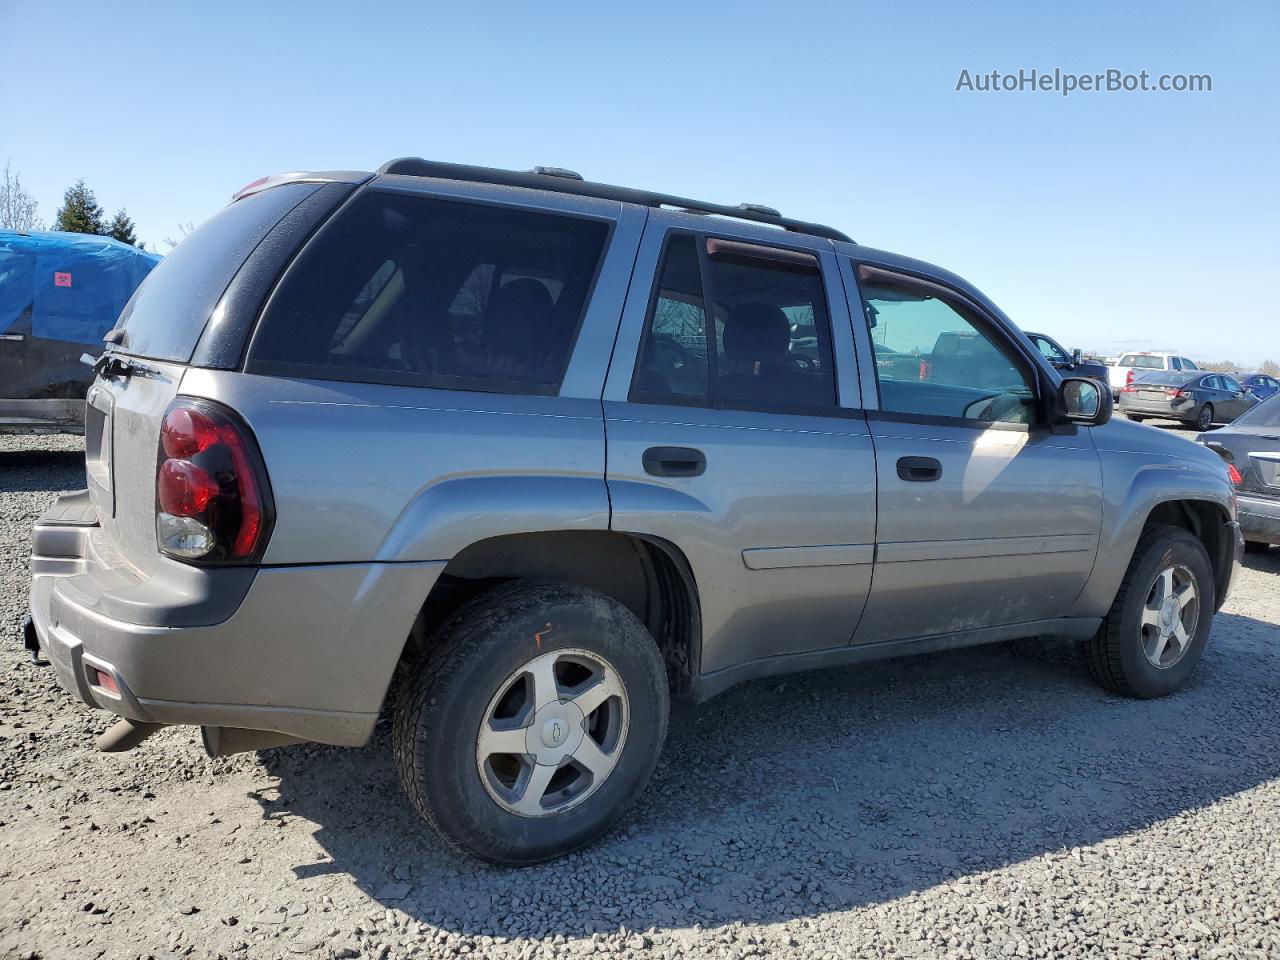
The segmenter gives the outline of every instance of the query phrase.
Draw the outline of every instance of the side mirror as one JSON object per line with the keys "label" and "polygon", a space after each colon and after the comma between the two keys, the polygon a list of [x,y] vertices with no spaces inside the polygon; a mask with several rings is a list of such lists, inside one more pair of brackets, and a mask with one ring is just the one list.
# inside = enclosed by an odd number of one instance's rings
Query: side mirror
{"label": "side mirror", "polygon": [[1083,359],[1082,351],[1079,347],[1072,350],[1071,359],[1072,365],[1077,367],[1081,364]]}
{"label": "side mirror", "polygon": [[1113,412],[1113,403],[1110,390],[1106,388],[1098,381],[1085,377],[1069,377],[1063,379],[1059,392],[1060,410],[1067,421],[1089,425],[1102,425],[1110,420]]}

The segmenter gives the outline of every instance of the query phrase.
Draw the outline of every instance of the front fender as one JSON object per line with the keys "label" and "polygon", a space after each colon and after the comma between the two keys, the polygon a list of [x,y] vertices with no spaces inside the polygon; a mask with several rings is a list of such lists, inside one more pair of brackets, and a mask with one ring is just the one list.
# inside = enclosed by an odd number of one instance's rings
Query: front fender
{"label": "front fender", "polygon": [[[1145,450],[1102,449],[1104,502],[1099,548],[1092,573],[1069,615],[1081,617],[1104,616],[1112,604],[1149,517],[1160,504],[1174,502],[1210,503],[1221,512],[1223,523],[1234,518],[1232,490],[1224,472],[1189,457],[1158,457]],[[1151,430],[1155,428],[1133,426],[1138,429]]]}

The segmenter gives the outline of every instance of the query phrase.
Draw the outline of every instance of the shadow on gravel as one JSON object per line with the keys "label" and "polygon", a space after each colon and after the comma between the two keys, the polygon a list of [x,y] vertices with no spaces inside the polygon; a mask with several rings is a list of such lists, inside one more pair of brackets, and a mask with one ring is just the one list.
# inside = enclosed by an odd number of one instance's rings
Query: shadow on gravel
{"label": "shadow on gravel", "polygon": [[268,769],[281,777],[282,800],[263,803],[264,816],[303,816],[318,825],[314,837],[328,857],[294,867],[299,877],[341,872],[382,903],[447,929],[478,935],[579,936],[597,931],[789,920],[864,905],[1045,854],[1060,855],[1173,818],[1280,776],[1280,627],[1247,617],[1220,615],[1205,659],[1187,689],[1167,700],[1140,702],[1111,697],[1093,686],[1074,647],[1030,641],[753,683],[674,716],[663,760],[649,789],[621,827],[589,849],[552,863],[521,870],[498,870],[449,851],[413,813],[395,781],[384,725],[369,749],[296,748],[263,754]]}
{"label": "shadow on gravel", "polygon": [[1272,546],[1267,551],[1254,553],[1250,552],[1245,553],[1243,559],[1243,566],[1261,571],[1280,574],[1280,547]]}
{"label": "shadow on gravel", "polygon": [[56,491],[83,488],[85,483],[83,450],[31,450],[27,451],[0,451],[0,490],[8,492],[25,492]]}

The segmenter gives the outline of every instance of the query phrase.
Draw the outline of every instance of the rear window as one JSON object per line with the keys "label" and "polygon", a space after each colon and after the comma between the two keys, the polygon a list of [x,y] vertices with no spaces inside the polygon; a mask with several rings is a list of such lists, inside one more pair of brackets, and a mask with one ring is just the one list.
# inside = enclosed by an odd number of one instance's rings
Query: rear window
{"label": "rear window", "polygon": [[1136,354],[1131,354],[1123,357],[1119,365],[1137,368],[1152,369],[1163,369],[1165,365],[1163,358],[1156,356]]}
{"label": "rear window", "polygon": [[222,209],[184,240],[156,266],[125,307],[115,328],[125,330],[120,349],[131,355],[183,363],[189,362],[208,319],[235,274],[264,236],[295,206],[317,188],[315,184],[296,183],[278,186],[243,198]]}
{"label": "rear window", "polygon": [[1237,418],[1234,425],[1240,425],[1245,424],[1256,427],[1280,427],[1280,393],[1251,408]]}
{"label": "rear window", "polygon": [[1183,372],[1160,372],[1141,375],[1135,378],[1135,383],[1140,384],[1172,385],[1180,386],[1194,379]]}
{"label": "rear window", "polygon": [[369,190],[355,199],[308,244],[271,298],[251,349],[249,370],[307,377],[492,391],[552,393],[559,387],[608,235],[606,222],[494,206]]}

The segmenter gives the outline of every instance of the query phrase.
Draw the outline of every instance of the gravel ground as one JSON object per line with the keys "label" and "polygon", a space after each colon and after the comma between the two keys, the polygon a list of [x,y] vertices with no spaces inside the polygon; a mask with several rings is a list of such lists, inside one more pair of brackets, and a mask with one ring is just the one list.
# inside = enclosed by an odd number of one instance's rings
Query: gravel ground
{"label": "gravel ground", "polygon": [[57,492],[83,484],[78,440],[73,438],[0,438],[0,656],[5,694],[0,712],[0,957],[212,957],[576,957],[595,953],[641,957],[1280,957],[1280,592],[1280,550],[1248,560],[1192,684],[1173,699],[1142,704],[1107,696],[1091,684],[1073,648],[1031,641],[749,684],[697,709],[679,710],[656,779],[623,826],[583,853],[519,872],[491,868],[449,853],[415,817],[396,784],[385,727],[365,750],[301,747],[210,761],[189,729],[167,729],[127,755],[96,755],[91,738],[109,723],[57,689],[51,671],[27,665],[16,624],[26,605],[28,525]]}

